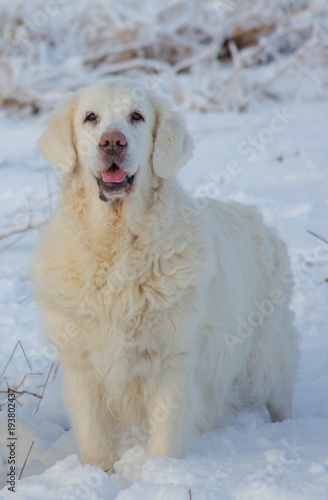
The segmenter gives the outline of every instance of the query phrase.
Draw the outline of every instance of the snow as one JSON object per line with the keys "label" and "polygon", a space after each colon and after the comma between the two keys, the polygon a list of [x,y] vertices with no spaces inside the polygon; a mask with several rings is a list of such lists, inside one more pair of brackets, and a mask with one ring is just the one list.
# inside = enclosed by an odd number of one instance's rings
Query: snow
{"label": "snow", "polygon": [[[291,56],[275,55],[271,65],[254,66],[256,50],[246,48],[238,55],[246,60],[249,55],[253,62],[238,69],[238,56],[233,62],[235,74],[228,65],[221,65],[219,73],[208,60],[192,68],[191,72],[174,77],[169,72],[158,80],[162,90],[173,94],[187,111],[188,125],[195,139],[194,158],[179,172],[178,179],[194,199],[194,210],[202,210],[204,205],[195,198],[202,195],[254,204],[260,208],[267,223],[276,228],[288,245],[295,277],[295,289],[292,307],[295,312],[295,324],[302,336],[300,365],[295,389],[293,419],[280,423],[271,424],[266,410],[238,413],[223,427],[202,436],[182,459],[147,459],[142,444],[127,450],[115,466],[115,474],[110,477],[95,468],[81,464],[75,435],[63,397],[63,381],[56,350],[46,339],[30,276],[30,267],[45,223],[55,208],[58,194],[56,174],[39,153],[36,144],[45,124],[46,114],[31,114],[29,109],[0,111],[0,337],[0,500],[8,500],[13,494],[6,485],[9,467],[7,386],[18,386],[22,393],[16,404],[16,498],[25,500],[72,499],[167,500],[222,500],[328,500],[328,345],[327,328],[328,304],[328,244],[307,231],[311,231],[327,240],[328,123],[327,70],[322,66],[310,67],[308,61],[313,59],[314,49],[289,72],[282,72],[271,86],[266,85],[285,66],[296,62]],[[110,14],[117,24],[110,38],[116,39],[123,27],[129,28],[126,43],[132,43],[135,26],[141,30],[133,42],[141,43],[145,32],[150,38],[167,32],[174,40],[179,32],[179,63],[185,61],[185,44],[191,41],[204,18],[195,20],[194,31],[180,31],[191,20],[186,11],[184,20],[177,15],[174,0],[167,7],[158,2],[124,1],[125,6],[140,4],[149,17],[136,16],[116,3],[111,12],[106,1],[98,1],[93,20],[103,36],[98,39],[91,29],[83,39],[89,23],[88,0],[79,3],[59,1],[60,15],[54,10],[48,23],[29,33],[37,42],[17,47],[8,46],[3,53],[10,70],[0,89],[0,100],[19,96],[20,105],[32,101],[42,110],[49,110],[60,96],[109,72],[109,66],[98,66],[93,73],[84,63],[94,49],[99,57],[107,47],[106,20]],[[240,7],[224,19],[224,33],[231,34],[241,20],[245,26],[257,19],[283,21],[285,14],[267,0],[247,1],[252,9]],[[0,0],[1,23],[8,22],[4,42],[19,22],[19,15],[27,21],[42,9],[19,0],[9,4]],[[327,55],[327,32],[318,21],[327,22],[327,11],[319,1],[312,4],[317,13],[314,34],[322,49],[315,62]],[[291,20],[299,26],[298,37],[309,30],[311,15],[306,13]],[[120,48],[114,44],[109,63],[115,66]],[[214,37],[216,25],[211,16],[205,33]],[[264,43],[262,57],[276,50],[277,46]],[[281,27],[284,37],[278,38],[280,48],[291,25],[287,22]],[[262,83],[269,92],[266,98],[255,92]],[[17,477],[33,443],[21,480]],[[242,112],[237,112],[243,99],[250,103]],[[56,44],[62,39],[66,39],[67,57],[62,46]],[[28,48],[31,65],[24,58],[24,51]],[[196,59],[203,42],[197,41]],[[234,2],[215,2],[222,7]],[[300,47],[300,39],[296,37],[293,43]],[[214,7],[204,0],[207,10]],[[157,82],[142,80],[156,87]],[[0,63],[1,79],[5,73]],[[272,39],[280,33],[275,30]]]}
{"label": "snow", "polygon": [[[78,458],[72,455],[58,462],[51,468],[38,477],[36,483],[35,478],[27,478],[22,482],[20,487],[14,495],[15,498],[25,500],[45,500],[43,499],[56,500],[60,499],[64,500],[72,498],[80,499],[101,500],[106,497],[107,500],[113,500],[117,495],[117,491],[114,485],[112,485],[107,475],[102,471],[95,469],[90,466],[81,467]],[[11,498],[12,492],[8,492],[3,498]]]}
{"label": "snow", "polygon": [[[202,114],[188,113],[188,124],[196,139],[196,149],[193,159],[179,172],[179,179],[191,195],[204,194],[256,204],[263,212],[266,222],[275,227],[288,244],[296,280],[294,302],[295,322],[302,335],[302,355],[295,393],[294,419],[272,425],[265,410],[238,414],[225,428],[203,435],[183,459],[157,459],[144,461],[146,452],[140,445],[128,450],[116,465],[116,474],[111,477],[89,466],[81,466],[76,442],[62,395],[62,375],[56,364],[56,351],[45,340],[29,274],[29,267],[42,230],[31,231],[0,240],[1,246],[0,316],[1,332],[0,368],[4,369],[19,339],[24,349],[30,368],[19,344],[5,374],[10,384],[19,384],[27,372],[34,372],[42,375],[29,375],[20,388],[40,395],[50,369],[51,373],[41,401],[27,393],[20,397],[21,407],[17,406],[17,476],[20,471],[32,441],[35,441],[21,480],[16,482],[16,497],[28,500],[59,498],[72,499],[95,498],[142,499],[187,499],[190,488],[193,499],[219,500],[304,499],[328,498],[328,364],[328,344],[326,330],[328,303],[328,245],[306,232],[309,229],[327,238],[327,160],[328,102],[272,104],[268,102],[257,103],[245,113]],[[0,185],[1,235],[10,227],[23,227],[30,218],[35,223],[45,220],[55,205],[56,189],[55,175],[37,151],[36,144],[44,123],[44,118],[18,121],[2,114],[1,134],[2,138]],[[265,144],[259,142],[251,155],[240,154],[240,144],[261,136],[261,132],[268,127],[276,109],[281,113],[284,107],[293,118]],[[1,484],[5,487],[7,470],[7,413],[5,405],[0,413],[1,445]],[[11,499],[12,492],[4,488],[0,494],[1,499]],[[232,162],[240,168],[227,168]],[[1,390],[6,390],[6,382],[2,381]],[[53,200],[49,206],[49,191]]]}
{"label": "snow", "polygon": [[[0,70],[0,100],[7,105],[25,105],[34,112],[51,109],[61,95],[113,73],[129,71],[144,77],[144,81],[149,81],[153,72],[162,72],[163,85],[173,90],[179,101],[194,109],[208,111],[214,108],[222,110],[242,109],[258,95],[268,91],[276,97],[287,92],[286,85],[280,83],[282,74],[293,74],[293,84],[289,92],[303,94],[304,81],[311,77],[313,93],[327,94],[327,73],[325,69],[328,57],[328,12],[325,0],[182,0],[172,0],[165,2],[158,0],[126,0],[119,2],[108,0],[32,0],[0,0],[0,29],[3,34],[0,40],[1,59]],[[187,93],[176,83],[175,72],[190,68]],[[230,54],[234,65],[225,65],[225,58]],[[276,96],[270,87],[272,81],[277,81]],[[269,61],[269,65],[259,70],[258,65]]]}

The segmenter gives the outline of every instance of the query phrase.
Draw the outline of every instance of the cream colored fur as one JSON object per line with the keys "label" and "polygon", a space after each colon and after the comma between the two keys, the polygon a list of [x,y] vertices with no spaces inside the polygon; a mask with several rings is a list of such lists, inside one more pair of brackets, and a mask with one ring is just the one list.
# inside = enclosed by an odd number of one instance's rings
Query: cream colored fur
{"label": "cream colored fur", "polygon": [[[147,443],[148,457],[181,457],[198,434],[221,424],[229,412],[241,407],[267,404],[273,422],[290,417],[294,377],[298,358],[297,337],[289,310],[292,280],[285,246],[273,231],[265,226],[255,208],[231,202],[223,203],[207,200],[205,209],[197,210],[178,184],[174,173],[192,154],[192,141],[179,114],[171,109],[165,99],[150,94],[142,87],[126,80],[96,85],[78,92],[51,118],[40,143],[44,156],[63,171],[61,202],[47,229],[34,265],[34,276],[49,338],[58,347],[64,372],[66,400],[74,421],[83,461],[111,472],[120,451],[140,441]],[[136,174],[133,192],[105,202],[100,200],[95,175],[104,168],[98,153],[98,142],[104,130],[122,130],[129,142],[125,168],[129,175]],[[97,112],[100,118],[96,124],[84,123],[83,118],[90,111]],[[136,110],[144,114],[145,122],[132,124],[129,117]]]}

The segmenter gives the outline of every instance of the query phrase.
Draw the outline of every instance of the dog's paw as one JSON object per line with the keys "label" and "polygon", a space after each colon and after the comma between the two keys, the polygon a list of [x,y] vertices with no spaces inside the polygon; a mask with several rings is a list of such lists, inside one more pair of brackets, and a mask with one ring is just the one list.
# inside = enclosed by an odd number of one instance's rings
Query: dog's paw
{"label": "dog's paw", "polygon": [[99,450],[90,450],[88,451],[82,452],[82,459],[84,464],[87,464],[99,469],[103,470],[105,472],[110,476],[114,471],[113,467],[114,461],[111,457],[107,455],[103,452]]}

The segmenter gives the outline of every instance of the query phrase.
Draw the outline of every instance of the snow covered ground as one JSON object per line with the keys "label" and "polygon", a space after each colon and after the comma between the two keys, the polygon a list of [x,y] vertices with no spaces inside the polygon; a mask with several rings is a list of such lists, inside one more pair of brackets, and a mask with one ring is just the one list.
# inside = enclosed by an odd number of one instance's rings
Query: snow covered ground
{"label": "snow covered ground", "polygon": [[[271,425],[266,410],[236,415],[227,426],[202,436],[183,459],[156,459],[143,462],[144,451],[141,446],[130,449],[116,465],[116,474],[110,478],[105,473],[80,463],[76,443],[62,396],[62,374],[56,362],[56,352],[45,339],[29,273],[29,269],[43,224],[55,207],[57,190],[55,174],[37,151],[36,143],[44,124],[44,117],[20,120],[0,113],[0,325],[1,337],[0,360],[1,390],[0,434],[0,499],[44,500],[48,499],[189,500],[328,500],[328,281],[328,245],[306,231],[311,230],[327,239],[328,182],[328,102],[312,97],[302,102],[257,101],[244,113],[188,114],[189,126],[196,140],[195,156],[178,175],[187,192],[255,204],[261,209],[267,223],[277,228],[288,244],[296,280],[293,308],[296,314],[295,323],[302,336],[302,355],[295,393],[294,419]],[[21,395],[16,402],[16,485],[14,494],[6,488],[9,450],[7,384],[29,392]],[[33,446],[20,482],[18,477],[33,440]],[[203,210],[202,205],[195,200],[195,209]],[[38,229],[21,232],[32,225]]]}

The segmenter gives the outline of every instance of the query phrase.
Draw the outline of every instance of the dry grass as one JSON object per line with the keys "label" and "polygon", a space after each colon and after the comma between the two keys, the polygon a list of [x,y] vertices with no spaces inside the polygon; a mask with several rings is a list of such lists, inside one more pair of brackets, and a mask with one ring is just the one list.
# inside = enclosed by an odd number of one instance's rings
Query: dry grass
{"label": "dry grass", "polygon": [[35,442],[36,441],[32,441],[32,442],[29,449],[23,465],[18,479],[21,480],[24,470],[30,454],[32,450],[33,446]]}
{"label": "dry grass", "polygon": [[[41,2],[25,2],[21,0],[14,0],[10,3],[0,2],[0,23],[4,35],[0,44],[0,102],[5,109],[24,110],[34,113],[49,109],[65,93],[109,75],[123,74],[162,77],[181,103],[190,108],[204,110],[244,109],[253,98],[263,95],[281,73],[279,62],[298,73],[304,64],[309,68],[324,67],[328,60],[328,6],[325,0],[255,0],[173,0],[166,2],[127,0],[116,2],[111,0],[51,2],[52,8],[41,8]],[[275,64],[276,68],[268,82],[260,84],[256,78],[245,78],[245,68]],[[187,97],[179,85],[179,73],[190,73],[191,80]],[[299,65],[300,57],[306,46],[309,57]]]}
{"label": "dry grass", "polygon": [[[15,393],[15,401],[21,406],[19,399],[24,395],[30,396],[37,399],[38,402],[35,408],[34,415],[38,412],[41,402],[43,399],[51,374],[53,374],[52,381],[55,379],[58,371],[59,363],[54,361],[50,366],[47,374],[34,371],[28,356],[21,341],[18,341],[14,347],[5,366],[4,367],[0,376],[0,386],[5,381],[6,390],[0,390],[0,412],[8,403],[8,388],[10,387]],[[17,378],[17,373],[21,371],[16,369],[21,367],[21,363],[17,364],[16,355],[20,350],[23,355],[24,363],[26,367],[25,373],[21,380],[13,383],[13,374],[15,374],[15,378]],[[28,385],[29,390],[22,388],[23,385]],[[8,382],[8,372],[10,375],[11,383]],[[36,379],[32,380],[34,376]]]}

